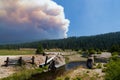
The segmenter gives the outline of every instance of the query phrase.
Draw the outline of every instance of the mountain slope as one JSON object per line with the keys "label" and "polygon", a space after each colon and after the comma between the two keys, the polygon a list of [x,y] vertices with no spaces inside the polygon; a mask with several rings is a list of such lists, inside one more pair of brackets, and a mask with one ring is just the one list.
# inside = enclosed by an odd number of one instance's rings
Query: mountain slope
{"label": "mountain slope", "polygon": [[36,48],[40,42],[43,46],[43,47],[49,49],[54,48],[69,49],[86,49],[93,48],[97,49],[95,48],[102,49],[102,50],[109,49],[112,45],[116,45],[120,46],[120,32],[113,32],[115,33],[110,33],[98,35],[92,36],[75,37],[71,37],[64,39],[48,40],[39,41],[28,43],[17,44],[11,45],[1,45],[0,48],[22,48],[20,47],[25,48]]}

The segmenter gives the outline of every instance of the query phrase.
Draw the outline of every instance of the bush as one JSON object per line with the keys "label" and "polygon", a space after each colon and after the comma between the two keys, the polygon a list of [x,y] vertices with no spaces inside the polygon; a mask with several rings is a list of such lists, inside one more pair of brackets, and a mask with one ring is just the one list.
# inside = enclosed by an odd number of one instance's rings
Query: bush
{"label": "bush", "polygon": [[56,80],[64,80],[62,77],[58,77]]}
{"label": "bush", "polygon": [[100,68],[98,69],[102,68],[102,64],[100,63],[98,63],[97,68]]}
{"label": "bush", "polygon": [[120,46],[118,45],[112,45],[109,51],[112,52],[116,52],[114,51],[119,52],[120,52]]}
{"label": "bush", "polygon": [[114,52],[113,51],[112,56],[119,55],[119,53],[118,52]]}
{"label": "bush", "polygon": [[78,47],[77,49],[76,47],[75,51],[79,51]]}
{"label": "bush", "polygon": [[78,54],[82,54],[82,50],[80,50],[79,49]]}
{"label": "bush", "polygon": [[101,51],[98,51],[97,54],[101,54]]}
{"label": "bush", "polygon": [[103,64],[104,67],[107,67],[107,64]]}
{"label": "bush", "polygon": [[95,54],[97,52],[93,49],[89,49],[89,54]]}
{"label": "bush", "polygon": [[43,48],[41,44],[39,44],[37,50],[36,49],[36,54],[44,54]]}
{"label": "bush", "polygon": [[79,77],[74,78],[76,79],[72,79],[75,80],[81,80],[81,78]]}
{"label": "bush", "polygon": [[65,79],[63,80],[70,80],[70,78],[69,77],[65,77]]}
{"label": "bush", "polygon": [[111,57],[110,60],[111,61],[117,61],[119,59],[118,55],[115,55]]}
{"label": "bush", "polygon": [[106,70],[106,68],[104,68],[103,67],[102,72],[105,72]]}
{"label": "bush", "polygon": [[106,71],[105,80],[120,80],[120,59],[116,59],[118,60],[113,61],[115,60],[112,60],[108,63]]}

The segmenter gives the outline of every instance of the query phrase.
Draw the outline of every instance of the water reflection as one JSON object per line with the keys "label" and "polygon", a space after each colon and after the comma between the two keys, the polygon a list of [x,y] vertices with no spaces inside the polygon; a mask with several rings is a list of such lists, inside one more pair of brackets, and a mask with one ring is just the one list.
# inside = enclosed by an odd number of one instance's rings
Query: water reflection
{"label": "water reflection", "polygon": [[71,62],[65,65],[65,69],[68,70],[72,69],[76,67],[81,66],[86,68],[86,61],[79,61],[75,62]]}

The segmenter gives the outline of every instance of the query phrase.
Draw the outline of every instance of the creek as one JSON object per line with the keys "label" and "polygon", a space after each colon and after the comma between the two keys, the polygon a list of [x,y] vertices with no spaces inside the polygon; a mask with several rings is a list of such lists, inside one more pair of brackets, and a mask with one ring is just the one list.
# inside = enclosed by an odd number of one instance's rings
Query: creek
{"label": "creek", "polygon": [[56,69],[56,71],[52,72],[54,71],[43,72],[39,74],[36,74],[32,76],[31,77],[29,80],[55,80],[57,77],[62,75],[66,72],[79,66],[87,67],[86,66],[86,62],[84,61],[79,61],[75,62],[70,62],[63,66]]}

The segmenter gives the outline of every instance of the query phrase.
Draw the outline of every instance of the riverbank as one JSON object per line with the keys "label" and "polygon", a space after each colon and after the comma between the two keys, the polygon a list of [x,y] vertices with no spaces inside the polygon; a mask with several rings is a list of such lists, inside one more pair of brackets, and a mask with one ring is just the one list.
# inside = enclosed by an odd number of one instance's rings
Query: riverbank
{"label": "riverbank", "polygon": [[[57,78],[59,80],[64,80],[66,78],[70,78],[68,79],[73,80],[75,78],[79,78],[83,80],[103,80],[104,73],[103,75],[102,69],[91,69],[91,70],[86,68],[86,64],[87,58],[83,57],[82,56],[82,55],[77,53],[77,52],[73,51],[75,52],[47,52],[47,55],[49,58],[56,55],[57,54],[56,58],[54,59],[55,61],[55,63],[58,67],[60,64],[60,66],[64,65],[64,68],[63,66],[61,71],[61,68],[58,68],[58,70],[54,72],[56,73],[50,72],[43,73],[39,72],[39,71],[38,67],[27,64],[26,70],[25,70],[21,68],[16,68],[16,66],[11,66],[4,68],[7,70],[5,71],[13,72],[8,74],[8,72],[6,73],[3,68],[2,72],[3,70],[3,74],[1,74],[1,75],[3,78],[3,76],[2,75],[7,75],[8,76],[4,76],[4,77],[10,76],[8,78],[12,76],[12,78],[14,78],[14,74],[16,78],[16,75],[18,75],[17,78],[21,77],[22,76],[25,78],[23,79],[18,79],[19,80],[35,80],[39,79],[44,80],[49,80],[53,79],[55,80]],[[45,62],[45,58],[47,57],[40,55],[16,55],[18,56],[14,55],[16,56],[0,56],[0,59],[5,58],[1,61],[3,62],[2,65],[7,57],[10,57],[14,59],[15,59],[21,56],[24,58],[22,59],[28,59],[28,57],[31,58],[33,56],[35,56],[35,63],[39,65],[41,63]],[[78,67],[76,68],[73,68],[74,65],[76,67],[78,64]],[[5,80],[10,80],[10,79],[5,78],[7,79],[2,79]],[[15,79],[13,79],[12,80],[17,80]],[[67,61],[66,61],[65,59],[67,59]],[[67,62],[67,64],[65,63]],[[69,63],[70,62],[72,63]],[[33,75],[34,74],[36,75]]]}
{"label": "riverbank", "polygon": [[66,58],[67,64],[68,62],[81,61],[87,61],[87,58],[82,57],[82,55],[76,53],[76,54],[63,56]]}
{"label": "riverbank", "polygon": [[[2,56],[0,56],[0,78],[4,78],[12,75],[15,73],[22,73],[25,71],[21,72],[21,71],[23,68],[23,66],[26,70],[31,71],[31,69],[33,73],[34,71],[34,70],[38,69],[40,64],[44,63],[46,58],[46,56],[38,55],[11,55],[13,56],[9,55],[4,56],[6,55]],[[21,57],[23,58],[21,59],[25,60],[23,61],[27,63],[21,67],[17,65],[10,65],[7,67],[3,65],[5,64],[4,60],[5,62],[8,56],[11,60],[18,60],[20,56]],[[63,56],[59,55],[57,55],[54,60],[55,60],[56,64],[56,66],[59,66],[57,67],[64,65],[65,65],[65,60]],[[33,65],[28,62],[31,60],[32,56],[36,57],[35,58],[35,64]],[[48,56],[47,54],[48,58],[50,58],[54,56],[55,55],[48,54]]]}
{"label": "riverbank", "polygon": [[[13,74],[14,73],[18,72],[19,70],[19,66],[15,65],[9,65],[8,67],[4,66],[5,64],[4,60],[5,62],[8,56],[11,60],[16,60],[20,57],[21,57],[27,61],[26,59],[30,60],[32,56],[36,57],[35,58],[35,63],[37,67],[40,63],[41,63],[45,61],[45,56],[40,55],[11,55],[13,56],[9,55],[5,55],[7,56],[0,56],[0,78],[8,77],[9,76]],[[31,64],[28,64],[23,67],[25,67],[29,69],[33,67]]]}
{"label": "riverbank", "polygon": [[[68,60],[66,60],[68,64],[69,68],[73,67],[73,65],[77,65],[76,66],[79,64],[80,65],[76,68],[74,68],[65,72],[65,73],[60,76],[55,79],[57,80],[104,80],[105,72],[104,71],[106,67],[103,66],[107,63],[101,62],[96,63],[98,62],[96,62],[93,69],[87,69],[86,64],[87,58],[81,56],[83,55],[79,54],[75,53],[76,54],[68,55],[64,55],[64,57]],[[105,55],[109,54],[111,54],[107,52],[102,52],[102,54],[97,55],[101,60],[103,57],[110,57]],[[101,57],[102,55],[102,58]]]}
{"label": "riverbank", "polygon": [[103,78],[104,74],[102,71],[102,69],[88,69],[84,68],[81,66],[78,67],[73,69],[65,72],[65,73],[55,79],[58,80],[104,80],[104,76]]}
{"label": "riverbank", "polygon": [[38,73],[42,73],[44,70],[44,68],[36,68],[28,69],[25,67],[20,67],[19,70],[11,75],[10,75],[7,77],[1,78],[0,80],[27,80],[33,75]]}

